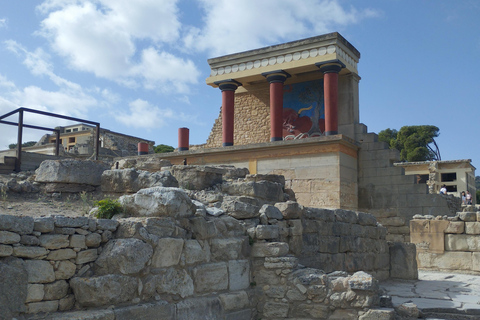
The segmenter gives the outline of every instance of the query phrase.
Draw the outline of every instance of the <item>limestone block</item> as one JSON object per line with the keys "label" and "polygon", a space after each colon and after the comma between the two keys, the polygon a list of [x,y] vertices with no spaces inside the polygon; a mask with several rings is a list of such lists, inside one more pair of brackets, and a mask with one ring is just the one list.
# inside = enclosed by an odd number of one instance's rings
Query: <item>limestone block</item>
{"label": "limestone block", "polygon": [[193,264],[201,262],[209,262],[211,254],[209,245],[207,241],[189,240],[185,240],[184,255],[185,253],[185,262],[188,264]]}
{"label": "limestone block", "polygon": [[174,221],[170,218],[147,218],[145,221],[145,227],[148,232],[161,238],[167,237],[171,237],[174,234],[176,225]]}
{"label": "limestone block", "polygon": [[91,247],[98,247],[101,243],[102,238],[100,234],[96,233],[90,233],[85,236],[85,245],[90,248]]}
{"label": "limestone block", "polygon": [[69,294],[63,298],[59,300],[59,305],[58,307],[59,311],[63,311],[70,310],[74,308],[75,300],[75,298],[73,294]]}
{"label": "limestone block", "polygon": [[211,249],[211,253],[212,259],[218,261],[231,260],[235,260],[243,257],[243,249],[247,244],[247,237],[242,237],[240,238],[213,239],[212,239],[210,243]]}
{"label": "limestone block", "polygon": [[469,250],[469,246],[467,240],[468,236],[464,234],[445,234],[445,250],[450,251],[467,251]]}
{"label": "limestone block", "polygon": [[0,260],[0,304],[1,316],[5,319],[11,319],[18,315],[21,312],[25,312],[25,305],[24,303],[27,297],[27,283],[28,275],[26,270],[24,261],[20,259],[12,257],[8,257]]}
{"label": "limestone block", "polygon": [[195,291],[199,293],[216,291],[220,290],[224,290],[228,288],[228,277],[227,264],[224,262],[217,263],[213,263],[201,265],[194,268],[193,273],[194,280],[195,286]]}
{"label": "limestone block", "polygon": [[161,277],[157,280],[156,287],[156,291],[159,293],[167,293],[173,295],[178,295],[184,298],[193,295],[194,291],[194,285],[193,281],[188,272],[184,269],[180,269],[168,268],[161,273]]}
{"label": "limestone block", "polygon": [[351,232],[352,224],[340,222],[336,222],[332,224],[332,234],[336,236],[347,236],[351,235]]}
{"label": "limestone block", "polygon": [[103,230],[116,231],[117,228],[119,224],[119,221],[110,219],[100,219],[96,220],[96,225],[98,230]]}
{"label": "limestone block", "polygon": [[[291,313],[302,317],[302,319],[327,319],[330,313],[329,307],[321,304],[309,304],[303,303],[294,307],[292,312]],[[349,318],[343,318],[346,319],[351,319]]]}
{"label": "limestone block", "polygon": [[38,237],[30,235],[22,235],[21,238],[20,243],[27,246],[40,246],[40,242],[38,238]]}
{"label": "limestone block", "polygon": [[224,171],[218,168],[211,166],[175,165],[171,167],[172,173],[177,180],[181,188],[192,190],[202,190],[207,189],[217,184],[222,183],[222,175]]}
{"label": "limestone block", "polygon": [[261,216],[264,214],[267,220],[271,219],[275,219],[279,220],[283,219],[283,216],[280,210],[276,207],[272,205],[265,204],[260,208],[259,212]]}
{"label": "limestone block", "polygon": [[395,318],[395,313],[394,309],[370,309],[358,318],[360,319],[358,320],[394,320]]}
{"label": "limestone block", "polygon": [[356,213],[352,211],[341,209],[336,209],[335,211],[335,215],[336,221],[354,224],[358,223],[358,218]]}
{"label": "limestone block", "polygon": [[465,233],[468,234],[480,234],[480,222],[465,222]]}
{"label": "limestone block", "polygon": [[21,234],[30,234],[33,232],[34,222],[33,218],[28,216],[13,216],[1,214],[0,217],[0,230],[9,231]]}
{"label": "limestone block", "polygon": [[25,303],[42,301],[44,296],[44,285],[42,284],[28,284],[27,291],[27,296],[25,302],[27,302]]}
{"label": "limestone block", "polygon": [[12,255],[13,253],[13,247],[8,245],[0,245],[0,257],[7,257]]}
{"label": "limestone block", "polygon": [[169,267],[171,266],[178,265],[179,263],[183,248],[184,243],[184,239],[170,238],[162,238],[158,240],[158,241],[153,253],[152,262],[152,267],[157,268]]}
{"label": "limestone block", "polygon": [[220,294],[219,297],[225,311],[239,310],[240,309],[248,308],[250,305],[249,299],[247,293],[244,291],[239,291],[239,292]]}
{"label": "limestone block", "polygon": [[27,306],[27,313],[36,314],[36,313],[45,312],[43,313],[52,312],[56,312],[58,309],[58,300],[57,300],[52,301],[34,302],[26,304]]}
{"label": "limestone block", "polygon": [[465,228],[465,222],[461,221],[450,221],[449,225],[448,226],[445,230],[444,232],[445,234],[449,233],[454,234],[460,234],[464,232]]}
{"label": "limestone block", "polygon": [[298,258],[294,257],[265,257],[264,267],[268,269],[293,269],[297,267],[298,265]]}
{"label": "limestone block", "polygon": [[404,217],[389,217],[387,218],[378,218],[378,222],[382,224],[384,226],[404,226],[406,222]]}
{"label": "limestone block", "polygon": [[[58,313],[49,315],[49,320],[115,320],[115,316],[113,310],[107,309],[97,310],[93,310],[92,309],[85,311],[78,311],[62,313]],[[59,310],[62,310],[61,307],[61,299],[59,302]],[[63,309],[68,310],[70,309]]]}
{"label": "limestone block", "polygon": [[223,209],[230,216],[236,219],[245,219],[256,218],[260,216],[259,209],[258,200],[252,197],[240,196],[241,197],[235,196],[226,196],[223,201],[221,209]]}
{"label": "limestone block", "polygon": [[343,238],[342,237],[332,236],[318,236],[318,252],[325,253],[339,253],[340,251],[340,241],[344,242],[344,240],[340,240]]}
{"label": "limestone block", "polygon": [[56,216],[55,215],[54,220],[55,227],[62,228],[79,228],[88,225],[88,217],[70,217],[60,216]]}
{"label": "limestone block", "polygon": [[418,273],[416,255],[416,248],[413,243],[389,242],[390,262],[390,276],[393,278],[405,279],[410,280],[414,280],[418,279]]}
{"label": "limestone block", "polygon": [[276,206],[281,212],[285,220],[286,219],[296,219],[300,218],[303,214],[303,206],[298,203],[299,202],[293,201],[287,201],[285,202],[280,202],[275,204],[275,208]]}
{"label": "limestone block", "polygon": [[176,320],[208,319],[211,320],[221,320],[225,319],[224,313],[221,302],[218,298],[208,297],[203,297],[197,298],[188,299],[181,301],[176,304],[177,312],[176,316]]}
{"label": "limestone block", "polygon": [[102,173],[101,180],[101,188],[103,192],[124,193],[135,193],[141,189],[153,187],[177,187],[179,186],[178,182],[169,170],[163,171],[152,172],[137,170],[133,168],[129,168],[127,169],[121,169],[107,170]]}
{"label": "limestone block", "polygon": [[46,259],[49,260],[64,260],[75,259],[76,257],[76,253],[74,250],[70,249],[60,249],[58,250],[53,250],[49,252]]}
{"label": "limestone block", "polygon": [[114,308],[115,320],[121,320],[144,319],[175,319],[175,304],[164,301],[156,301],[158,302],[140,304],[136,305],[117,308]]}
{"label": "limestone block", "polygon": [[288,315],[289,308],[289,304],[287,303],[282,303],[270,301],[266,302],[263,308],[263,316],[267,318],[271,317],[272,318],[286,318]]}
{"label": "limestone block", "polygon": [[264,293],[267,297],[272,298],[283,299],[285,296],[287,292],[287,285],[281,284],[283,285],[266,285],[262,288]]}
{"label": "limestone block", "polygon": [[258,225],[255,229],[255,237],[258,239],[275,239],[279,237],[279,227],[276,225]]}
{"label": "limestone block", "polygon": [[70,285],[73,291],[78,304],[83,307],[97,307],[107,305],[122,303],[133,299],[138,291],[138,282],[136,278],[122,275],[107,275],[103,276],[86,278],[72,278],[70,281]]}
{"label": "limestone block", "polygon": [[250,197],[254,197],[269,201],[275,202],[284,201],[283,189],[283,185],[276,182],[268,181],[261,181],[257,182],[251,181],[239,181],[237,182],[224,182],[222,185],[222,191],[230,195],[245,196]]}
{"label": "limestone block", "polygon": [[11,232],[7,231],[0,231],[0,244],[12,244],[19,243],[21,239],[21,236],[16,233]]}
{"label": "limestone block", "polygon": [[480,271],[480,252],[473,252],[472,255],[472,270],[476,271]]}
{"label": "limestone block", "polygon": [[51,250],[55,249],[59,249],[68,247],[70,243],[68,239],[68,235],[58,234],[44,234],[46,235],[41,235],[39,238],[41,246],[42,246],[47,249]]}
{"label": "limestone block", "polygon": [[251,252],[251,257],[276,257],[283,256],[287,254],[289,250],[289,245],[284,242],[272,242],[266,243],[268,242],[262,243],[258,242],[253,244]]}
{"label": "limestone block", "polygon": [[480,251],[480,236],[475,235],[471,235],[466,237],[468,246],[468,251]]}
{"label": "limestone block", "polygon": [[46,284],[44,286],[44,300],[58,300],[63,298],[67,295],[69,287],[69,284],[64,280],[60,280],[52,283]]}
{"label": "limestone block", "polygon": [[109,169],[109,164],[98,161],[86,161],[80,160],[67,159],[63,160],[49,160],[43,161],[35,172],[35,181],[40,182],[68,183],[72,184],[81,184],[97,186],[101,185],[101,176],[104,171]]}
{"label": "limestone block", "polygon": [[214,222],[212,221],[208,221],[203,217],[194,217],[190,219],[193,234],[195,234],[195,238],[200,239],[208,239],[213,237],[217,235],[217,229]]}
{"label": "limestone block", "polygon": [[358,221],[359,224],[363,226],[376,226],[377,221],[375,217],[371,214],[362,212],[356,212]]}
{"label": "limestone block", "polygon": [[299,219],[293,219],[287,221],[289,228],[289,235],[292,236],[301,236],[303,233],[303,228],[302,221]]}
{"label": "limestone block", "polygon": [[25,260],[25,267],[27,271],[28,275],[28,283],[47,283],[55,281],[55,276],[53,266],[48,261],[38,260]]}
{"label": "limestone block", "polygon": [[133,195],[126,195],[119,198],[119,202],[123,205],[125,210],[133,216],[145,216],[149,217],[160,216],[169,216],[175,218],[188,217],[194,215],[196,209],[195,206],[184,190],[178,188],[156,187],[142,189]]}
{"label": "limestone block", "polygon": [[59,261],[58,266],[55,270],[55,276],[56,280],[69,279],[74,276],[74,275],[76,271],[76,265],[73,263],[69,261]]}
{"label": "limestone block", "polygon": [[469,222],[473,222],[477,221],[477,216],[475,212],[458,212],[457,214],[460,220],[462,221]]}
{"label": "limestone block", "polygon": [[138,239],[131,238],[129,239],[117,239],[109,241],[102,251],[95,263],[98,268],[99,274],[116,274],[118,273],[126,275],[135,274],[142,270],[153,255],[153,250],[152,246]]}
{"label": "limestone block", "polygon": [[34,231],[38,231],[44,233],[48,233],[53,231],[55,227],[54,221],[54,217],[35,217],[34,220]]}
{"label": "limestone block", "polygon": [[317,208],[313,208],[307,207],[309,208],[305,208],[304,213],[305,218],[308,219],[313,219],[326,222],[334,222],[335,220],[335,211],[330,209]]}
{"label": "limestone block", "polygon": [[410,232],[410,239],[411,243],[417,244],[417,249],[419,252],[426,251],[434,253],[444,253],[444,233],[414,233]]}
{"label": "limestone block", "polygon": [[418,258],[419,268],[432,268],[440,270],[472,270],[472,252],[449,252],[447,251],[442,254],[439,254],[423,252],[418,254]]}
{"label": "limestone block", "polygon": [[97,249],[87,249],[89,250],[80,251],[77,255],[77,259],[76,257],[75,263],[78,265],[94,261],[96,260],[98,256]]}
{"label": "limestone block", "polygon": [[250,286],[250,264],[249,260],[229,260],[228,263],[229,287],[231,291],[246,289]]}
{"label": "limestone block", "polygon": [[36,258],[41,258],[47,255],[47,251],[45,248],[39,247],[32,247],[20,246],[18,247],[13,247],[13,255],[18,257],[25,258],[35,259]]}

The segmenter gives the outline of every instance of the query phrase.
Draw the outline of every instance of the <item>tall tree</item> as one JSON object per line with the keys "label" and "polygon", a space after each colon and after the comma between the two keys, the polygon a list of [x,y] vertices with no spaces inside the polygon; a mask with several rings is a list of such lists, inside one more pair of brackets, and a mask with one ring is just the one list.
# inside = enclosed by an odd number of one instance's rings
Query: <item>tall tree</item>
{"label": "tall tree", "polygon": [[422,161],[441,160],[440,152],[437,144],[434,138],[439,136],[439,128],[431,125],[422,125],[420,126],[404,126],[398,131],[394,129],[389,129],[382,130],[379,134],[379,140],[388,143],[391,149],[399,149],[401,161]]}

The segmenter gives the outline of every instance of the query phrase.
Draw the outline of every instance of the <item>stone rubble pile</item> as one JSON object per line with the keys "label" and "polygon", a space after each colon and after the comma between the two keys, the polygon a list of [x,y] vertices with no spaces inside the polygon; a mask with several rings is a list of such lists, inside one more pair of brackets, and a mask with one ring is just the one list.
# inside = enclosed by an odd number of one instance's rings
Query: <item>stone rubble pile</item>
{"label": "stone rubble pile", "polygon": [[[154,317],[158,319],[192,319],[200,317],[207,319],[393,319],[394,311],[377,309],[379,292],[376,278],[385,279],[390,276],[392,253],[385,239],[386,231],[371,214],[342,210],[305,208],[293,200],[292,193],[285,189],[285,178],[277,175],[249,175],[247,170],[230,167],[172,166],[153,172],[133,168],[104,170],[95,183],[107,194],[124,194],[119,199],[126,212],[112,220],[84,217],[72,218],[57,216],[37,218],[0,215],[0,248],[1,292],[14,287],[8,297],[0,296],[0,308],[6,311],[6,318],[22,314],[35,319],[129,319]],[[71,167],[56,164],[58,170]],[[406,271],[404,277],[411,277],[413,272]]]}

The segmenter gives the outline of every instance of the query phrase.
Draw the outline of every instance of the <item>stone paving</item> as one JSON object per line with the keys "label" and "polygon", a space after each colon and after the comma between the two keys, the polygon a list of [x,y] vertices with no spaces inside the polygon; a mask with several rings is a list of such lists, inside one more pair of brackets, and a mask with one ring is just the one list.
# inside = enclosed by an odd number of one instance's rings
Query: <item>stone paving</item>
{"label": "stone paving", "polygon": [[422,313],[429,319],[434,319],[429,315],[452,315],[445,317],[436,317],[435,319],[480,319],[480,275],[474,275],[425,271],[419,271],[419,280],[390,280],[382,282],[380,285],[392,299],[393,306],[397,307],[402,304],[407,303],[414,303]]}

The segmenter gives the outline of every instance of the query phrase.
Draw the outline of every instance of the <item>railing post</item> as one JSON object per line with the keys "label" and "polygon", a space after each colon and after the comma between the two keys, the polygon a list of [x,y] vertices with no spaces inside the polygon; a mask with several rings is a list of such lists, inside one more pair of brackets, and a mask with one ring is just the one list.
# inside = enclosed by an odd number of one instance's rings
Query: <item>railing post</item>
{"label": "railing post", "polygon": [[22,144],[23,124],[23,110],[19,108],[18,132],[17,143],[17,152],[15,166],[15,172],[19,172],[21,171],[22,153]]}

